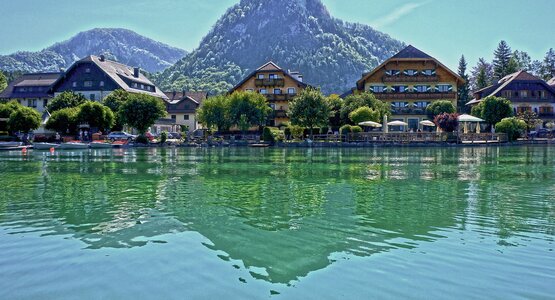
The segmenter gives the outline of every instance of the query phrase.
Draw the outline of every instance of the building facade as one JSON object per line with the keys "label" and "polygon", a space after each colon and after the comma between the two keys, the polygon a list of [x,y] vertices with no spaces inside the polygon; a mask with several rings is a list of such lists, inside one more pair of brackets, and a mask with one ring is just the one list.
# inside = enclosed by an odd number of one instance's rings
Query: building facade
{"label": "building facade", "polygon": [[287,117],[288,103],[309,85],[303,82],[303,77],[300,73],[287,71],[281,68],[272,62],[268,62],[250,74],[233,88],[228,92],[231,93],[238,91],[256,92],[265,96],[268,100],[270,107],[274,110],[269,122],[269,126],[280,126],[285,123],[289,122],[289,118]]}
{"label": "building facade", "polygon": [[380,100],[391,106],[392,114],[392,120],[399,120],[408,123],[408,128],[399,128],[403,130],[415,130],[422,129],[420,122],[427,119],[426,112],[427,105],[439,100],[449,100],[456,108],[457,102],[457,88],[464,83],[464,79],[434,58],[410,45],[370,72],[363,75],[357,83],[354,93],[371,92]]}
{"label": "building facade", "polygon": [[166,92],[165,94],[167,97],[166,106],[168,114],[168,118],[174,120],[175,124],[187,126],[190,132],[199,128],[199,125],[196,113],[198,108],[200,107],[202,103],[207,97],[207,92]]}
{"label": "building facade", "polygon": [[0,94],[0,100],[5,101],[9,101],[13,100],[17,101],[24,106],[30,107],[36,109],[39,113],[44,113],[49,102],[53,98],[53,94],[50,91],[52,86],[64,73],[34,73],[32,74],[25,74],[13,81],[9,83],[8,87]]}
{"label": "building facade", "polygon": [[466,104],[469,105],[477,105],[485,98],[491,96],[506,98],[511,101],[513,111],[515,115],[525,111],[532,111],[537,114],[544,124],[555,120],[555,89],[543,80],[525,71],[518,71],[518,72],[508,75],[500,80],[495,84],[474,92],[474,99]]}

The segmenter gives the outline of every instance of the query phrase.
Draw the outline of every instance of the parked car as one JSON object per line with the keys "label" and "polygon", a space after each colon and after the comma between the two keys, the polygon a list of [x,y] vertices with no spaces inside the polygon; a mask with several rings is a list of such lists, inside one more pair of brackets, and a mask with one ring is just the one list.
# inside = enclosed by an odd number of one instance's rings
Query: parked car
{"label": "parked car", "polygon": [[124,132],[112,132],[108,135],[108,139],[113,140],[111,141],[120,140],[132,140],[136,138],[136,135],[134,135]]}
{"label": "parked car", "polygon": [[181,133],[177,132],[169,132],[168,134],[168,138],[171,139],[181,139],[182,137]]}

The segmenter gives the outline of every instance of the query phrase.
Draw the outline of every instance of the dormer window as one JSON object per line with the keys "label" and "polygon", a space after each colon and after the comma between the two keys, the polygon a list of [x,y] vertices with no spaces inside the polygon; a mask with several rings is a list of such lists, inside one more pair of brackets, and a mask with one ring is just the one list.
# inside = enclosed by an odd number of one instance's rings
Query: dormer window
{"label": "dormer window", "polygon": [[403,73],[404,75],[409,76],[416,76],[418,73],[418,71],[413,69],[407,69],[409,70],[405,70]]}

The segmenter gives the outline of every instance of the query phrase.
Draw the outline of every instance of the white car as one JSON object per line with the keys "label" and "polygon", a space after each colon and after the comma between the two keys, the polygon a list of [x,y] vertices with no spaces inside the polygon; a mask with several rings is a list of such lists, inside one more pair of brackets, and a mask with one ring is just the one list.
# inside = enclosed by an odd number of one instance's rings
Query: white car
{"label": "white car", "polygon": [[136,136],[125,132],[112,132],[108,135],[108,139],[113,140],[111,141],[118,140],[132,140],[136,138]]}

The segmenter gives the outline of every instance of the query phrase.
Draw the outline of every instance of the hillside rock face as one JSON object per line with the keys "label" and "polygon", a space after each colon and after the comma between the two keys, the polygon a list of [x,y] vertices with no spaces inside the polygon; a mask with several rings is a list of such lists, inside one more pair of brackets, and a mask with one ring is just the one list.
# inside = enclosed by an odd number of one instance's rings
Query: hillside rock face
{"label": "hillside rock face", "polygon": [[138,66],[150,72],[161,71],[172,65],[187,54],[185,50],[175,48],[140,35],[132,31],[124,29],[99,28],[80,33],[66,41],[55,44],[39,52],[17,52],[10,55],[0,56],[0,70],[9,71],[24,71],[29,72],[54,71],[68,67],[74,62],[86,56],[103,54],[110,58],[131,66]]}
{"label": "hillside rock face", "polygon": [[303,74],[306,82],[319,87],[326,93],[340,93],[353,86],[362,73],[370,70],[404,47],[403,43],[366,25],[343,22],[332,17],[320,0],[243,0],[226,12],[203,39],[198,48],[154,78],[163,88],[170,89],[207,90],[213,93],[225,92],[249,73],[270,59],[283,68],[299,71]]}

